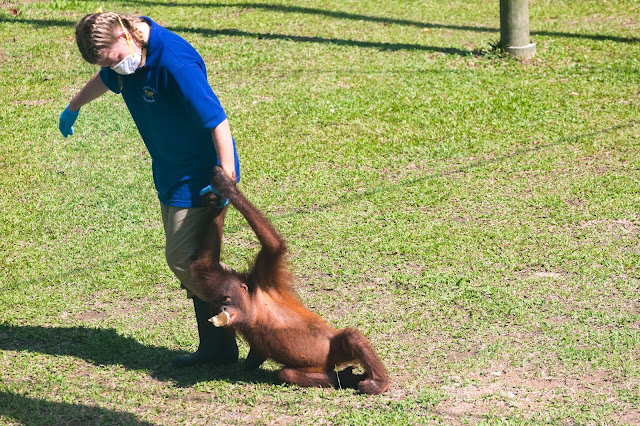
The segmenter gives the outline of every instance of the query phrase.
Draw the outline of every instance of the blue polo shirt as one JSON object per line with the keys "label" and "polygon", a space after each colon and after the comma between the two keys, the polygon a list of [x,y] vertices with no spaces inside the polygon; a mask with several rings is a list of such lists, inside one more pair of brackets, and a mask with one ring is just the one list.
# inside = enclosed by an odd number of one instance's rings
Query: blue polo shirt
{"label": "blue polo shirt", "polygon": [[[159,200],[166,205],[181,207],[200,207],[201,203],[199,192],[209,184],[213,169],[219,162],[210,131],[224,121],[227,117],[217,97],[209,85],[204,61],[195,49],[178,35],[158,25],[149,18],[143,17],[151,25],[145,65],[130,75],[120,75],[109,68],[103,67],[99,74],[108,89],[116,93],[121,93],[152,159],[153,177]],[[239,162],[234,139],[235,166],[238,182],[240,178]]]}

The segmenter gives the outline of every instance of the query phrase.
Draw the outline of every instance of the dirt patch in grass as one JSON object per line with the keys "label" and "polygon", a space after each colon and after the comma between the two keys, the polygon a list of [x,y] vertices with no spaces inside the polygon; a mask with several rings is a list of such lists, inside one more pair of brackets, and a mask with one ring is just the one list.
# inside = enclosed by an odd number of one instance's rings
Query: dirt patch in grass
{"label": "dirt patch in grass", "polygon": [[610,236],[614,238],[619,238],[625,236],[634,236],[640,234],[640,227],[633,221],[626,219],[613,220],[607,219],[602,219],[600,220],[592,220],[583,222],[579,224],[579,227],[586,229],[598,231],[603,231]]}
{"label": "dirt patch in grass", "polygon": [[111,321],[119,322],[123,319],[138,320],[143,320],[146,324],[153,325],[163,324],[170,320],[183,315],[185,306],[182,305],[183,301],[187,305],[191,305],[175,295],[156,293],[155,295],[136,299],[131,299],[126,296],[114,299],[114,293],[107,291],[96,293],[92,303],[86,305],[86,310],[78,312],[73,315],[77,320],[84,322],[94,323],[98,322],[103,323]]}
{"label": "dirt patch in grass", "polygon": [[[36,106],[40,106],[52,101],[49,99],[30,99],[26,100],[12,101],[12,104],[15,105]],[[0,65],[2,62],[2,58],[0,54]]]}
{"label": "dirt patch in grass", "polygon": [[565,272],[561,270],[557,269],[550,270],[544,269],[528,268],[524,268],[516,273],[515,276],[519,279],[523,279],[540,280],[544,279],[549,280],[555,280],[568,277],[570,275]]}
{"label": "dirt patch in grass", "polygon": [[620,383],[605,372],[595,372],[581,376],[554,375],[544,371],[532,371],[522,368],[504,370],[501,365],[492,369],[469,374],[464,380],[445,387],[448,397],[436,406],[436,411],[445,416],[445,422],[465,422],[491,415],[503,417],[519,412],[530,413],[531,417],[540,420],[548,419],[544,410],[556,404],[563,404],[576,398],[578,394],[590,394],[594,403],[611,404],[615,403],[615,413],[613,418],[624,423],[635,423],[640,421],[640,412],[630,404],[617,401],[617,393],[620,386],[632,387],[631,383]]}

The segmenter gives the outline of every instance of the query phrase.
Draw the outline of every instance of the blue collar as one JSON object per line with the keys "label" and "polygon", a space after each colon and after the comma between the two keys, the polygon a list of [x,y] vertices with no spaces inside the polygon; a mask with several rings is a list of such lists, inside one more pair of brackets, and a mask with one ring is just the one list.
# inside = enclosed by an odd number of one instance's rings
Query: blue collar
{"label": "blue collar", "polygon": [[161,41],[159,40],[160,36],[158,33],[158,31],[161,27],[148,17],[142,16],[141,18],[145,20],[150,25],[149,36],[146,54],[145,63],[144,67],[153,68],[157,65],[160,57],[161,51],[160,47]]}

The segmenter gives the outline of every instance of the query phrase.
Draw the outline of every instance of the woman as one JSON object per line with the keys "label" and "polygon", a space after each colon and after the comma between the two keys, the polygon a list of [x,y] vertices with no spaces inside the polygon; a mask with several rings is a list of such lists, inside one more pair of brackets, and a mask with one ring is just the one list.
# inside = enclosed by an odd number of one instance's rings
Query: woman
{"label": "woman", "polygon": [[214,166],[219,165],[227,175],[238,182],[240,178],[239,163],[235,143],[231,135],[226,114],[208,83],[205,64],[195,49],[182,38],[145,17],[112,13],[93,13],[82,18],[76,26],[76,42],[84,60],[102,67],[71,100],[60,117],[59,128],[65,138],[74,133],[73,125],[79,114],[80,108],[110,90],[121,94],[131,114],[152,159],[153,178],[160,202],[166,240],[166,256],[169,266],[193,300],[200,340],[198,349],[193,355],[174,358],[172,364],[177,367],[213,362],[223,365],[237,361],[238,351],[234,335],[224,328],[215,328],[208,322],[209,312],[197,282],[191,276],[188,268],[195,258],[202,239],[211,223],[214,249],[218,261],[227,200],[210,195],[211,205],[203,206],[201,191],[208,186]]}

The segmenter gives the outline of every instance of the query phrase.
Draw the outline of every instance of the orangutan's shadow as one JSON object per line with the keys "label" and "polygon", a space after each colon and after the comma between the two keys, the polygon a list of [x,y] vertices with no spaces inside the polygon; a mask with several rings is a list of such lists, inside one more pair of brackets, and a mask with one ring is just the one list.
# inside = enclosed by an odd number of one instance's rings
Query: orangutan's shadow
{"label": "orangutan's shadow", "polygon": [[222,380],[231,383],[262,383],[273,384],[278,383],[274,372],[262,370],[249,372],[244,371],[242,361],[236,364],[218,367],[208,365],[181,369],[176,369],[171,366],[171,360],[177,355],[182,355],[186,352],[173,350],[164,347],[144,345],[130,337],[123,336],[113,329],[104,329],[79,326],[73,327],[55,327],[21,326],[0,324],[0,350],[13,351],[25,351],[60,356],[70,356],[83,359],[96,365],[119,365],[128,369],[147,371],[154,379],[165,381],[170,381],[181,387],[188,387],[198,382],[212,380]]}

